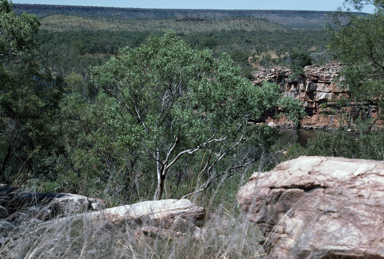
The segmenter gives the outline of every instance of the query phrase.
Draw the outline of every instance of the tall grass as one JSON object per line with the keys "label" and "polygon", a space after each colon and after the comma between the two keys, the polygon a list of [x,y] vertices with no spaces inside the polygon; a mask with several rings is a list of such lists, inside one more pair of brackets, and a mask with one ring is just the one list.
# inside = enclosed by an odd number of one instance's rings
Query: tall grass
{"label": "tall grass", "polygon": [[[249,221],[246,214],[240,209],[233,195],[233,191],[243,185],[248,175],[246,171],[238,180],[234,175],[229,181],[222,181],[210,192],[197,195],[189,198],[197,204],[204,205],[207,214],[204,222],[200,223],[198,228],[187,228],[183,230],[172,228],[162,233],[146,231],[152,227],[153,231],[161,226],[149,221],[141,222],[128,220],[114,223],[104,218],[92,219],[86,216],[75,215],[46,221],[25,217],[21,211],[14,219],[0,220],[0,258],[121,258],[229,258],[269,258],[265,251],[272,249],[275,231],[279,229],[278,223],[271,235],[265,238],[255,223]],[[303,153],[306,149],[310,150],[314,142],[310,142],[308,148],[301,148],[295,151],[294,139],[290,138],[276,144],[271,153],[263,156],[258,166],[258,171],[269,170],[278,163]],[[325,251],[308,251],[307,255],[302,254],[299,239],[292,252],[297,258],[328,258]],[[369,135],[376,143],[382,135]],[[327,133],[331,136],[339,133]],[[311,231],[310,225],[305,231]]]}
{"label": "tall grass", "polygon": [[[263,247],[258,243],[264,239],[254,223],[250,223],[242,213],[238,213],[236,205],[229,210],[222,206],[215,210],[208,214],[203,226],[194,233],[190,230],[181,235],[149,235],[140,230],[144,226],[154,226],[149,222],[140,223],[136,221],[126,221],[119,224],[113,224],[104,218],[91,220],[87,217],[70,217],[43,222],[35,219],[24,220],[11,231],[0,233],[0,258],[107,258],[245,258],[261,258],[265,257]],[[4,226],[11,223],[4,221],[0,221],[0,230],[4,230]]]}
{"label": "tall grass", "polygon": [[147,220],[123,220],[113,223],[105,217],[92,218],[84,214],[75,214],[64,217],[58,217],[45,222],[34,218],[28,217],[26,211],[15,212],[17,215],[6,220],[0,220],[0,258],[13,259],[22,258],[159,258],[262,258],[266,256],[261,243],[265,239],[255,223],[251,223],[239,207],[234,196],[222,194],[232,189],[237,189],[243,184],[247,174],[243,174],[241,179],[234,179],[234,187],[226,186],[224,179],[212,190],[205,195],[201,193],[188,197],[197,204],[204,206],[206,210],[206,216],[204,222],[197,222],[195,227],[190,221],[183,225],[175,223],[168,230],[158,233],[147,231],[160,229],[162,222],[155,222]]}

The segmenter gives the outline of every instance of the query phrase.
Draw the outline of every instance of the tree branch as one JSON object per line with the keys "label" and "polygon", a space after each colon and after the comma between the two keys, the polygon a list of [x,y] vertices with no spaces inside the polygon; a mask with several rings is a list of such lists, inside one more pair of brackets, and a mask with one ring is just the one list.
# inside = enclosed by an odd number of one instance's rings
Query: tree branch
{"label": "tree branch", "polygon": [[225,140],[227,138],[225,137],[223,138],[215,139],[211,139],[201,144],[194,148],[185,150],[181,152],[167,165],[167,169],[171,167],[172,165],[176,163],[176,162],[182,155],[187,154],[187,153],[191,155],[192,154],[198,151],[202,148],[211,143],[216,142],[220,142]]}

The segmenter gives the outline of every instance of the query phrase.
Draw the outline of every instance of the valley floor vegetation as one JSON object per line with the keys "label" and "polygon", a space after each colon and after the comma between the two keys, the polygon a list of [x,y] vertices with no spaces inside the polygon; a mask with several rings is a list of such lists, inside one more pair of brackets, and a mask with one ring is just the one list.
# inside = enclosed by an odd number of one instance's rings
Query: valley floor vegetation
{"label": "valley floor vegetation", "polygon": [[[297,123],[305,114],[301,101],[280,97],[280,89],[276,84],[265,82],[261,88],[251,82],[253,70],[260,66],[290,65],[298,77],[305,65],[326,63],[333,59],[343,62],[346,68],[341,72],[351,91],[351,97],[344,106],[359,103],[366,110],[374,103],[382,111],[383,73],[382,28],[383,2],[379,0],[345,1],[360,9],[361,4],[373,4],[378,8],[374,14],[362,16],[347,12],[334,13],[334,22],[324,30],[309,28],[291,29],[263,20],[240,19],[234,22],[204,24],[197,27],[172,21],[172,26],[185,26],[170,32],[160,27],[162,20],[156,20],[156,24],[140,23],[150,27],[111,31],[103,30],[103,19],[89,20],[98,24],[97,30],[87,28],[80,31],[76,19],[73,26],[55,30],[53,26],[58,17],[47,17],[39,32],[42,21],[32,14],[15,14],[9,1],[0,0],[0,183],[46,192],[70,192],[104,199],[108,206],[129,204],[143,200],[187,197],[208,209],[205,240],[198,242],[191,237],[183,239],[136,239],[134,226],[113,226],[106,222],[85,222],[81,220],[46,228],[38,222],[25,222],[15,231],[0,238],[0,256],[11,258],[70,258],[74,256],[100,258],[261,258],[266,254],[259,244],[263,238],[256,227],[246,221],[235,201],[236,192],[252,172],[270,170],[279,162],[303,155],[332,156],[384,160],[384,134],[379,129],[375,134],[366,131],[373,118],[362,118],[357,136],[341,130],[318,133],[304,148],[292,138],[282,138],[279,130],[256,123],[266,111],[286,116]],[[116,21],[109,19],[108,26]],[[244,28],[251,24],[255,29]]]}
{"label": "valley floor vegetation", "polygon": [[[372,103],[380,106],[381,70],[380,27],[373,22],[381,17],[380,2],[375,3],[379,11],[370,17],[341,12],[333,15],[334,22],[326,28],[327,35],[321,29],[303,28],[295,30],[257,18],[244,17],[204,20],[203,31],[194,25],[189,32],[185,26],[201,22],[197,19],[177,21],[173,19],[153,20],[160,24],[184,27],[179,33],[167,32],[163,29],[145,28],[146,21],[136,20],[119,21],[111,18],[79,17],[71,28],[66,27],[60,32],[54,32],[54,27],[40,22],[36,16],[28,14],[16,15],[10,3],[4,0],[1,3],[2,34],[1,41],[1,135],[0,178],[2,183],[36,185],[43,191],[63,191],[96,196],[111,200],[111,204],[130,203],[144,199],[167,197],[174,198],[213,188],[221,177],[233,178],[249,170],[266,170],[287,157],[274,152],[297,150],[297,154],[323,154],[380,159],[381,150],[358,154],[358,144],[370,145],[369,139],[380,138],[380,132],[373,136],[367,135],[354,142],[351,135],[335,138],[333,133],[323,133],[306,148],[293,145],[276,148],[279,132],[266,126],[246,125],[259,119],[265,111],[277,111],[297,119],[305,115],[298,101],[278,98],[280,89],[275,85],[266,82],[262,88],[255,87],[245,77],[251,78],[254,66],[290,65],[298,77],[304,65],[325,63],[333,56],[346,64],[343,74],[346,83],[351,89],[351,100],[343,105],[360,102],[367,110]],[[137,24],[132,31],[104,31],[102,26],[111,23]],[[80,19],[88,19],[91,24],[97,22],[96,29],[78,31]],[[368,27],[359,27],[361,21],[380,31],[371,34]],[[54,21],[58,16],[49,16],[43,19]],[[370,118],[366,118],[360,125],[368,125]],[[275,157],[274,162],[266,162],[268,156]],[[361,34],[367,35],[359,40],[355,36]],[[314,144],[319,152],[309,150]],[[321,137],[332,141],[316,141]],[[226,27],[219,31],[218,25]],[[72,19],[69,15],[61,19]],[[331,48],[326,49],[326,41]]]}
{"label": "valley floor vegetation", "polygon": [[[81,56],[81,52],[71,47],[81,43],[77,41],[52,48],[38,47],[36,35],[40,22],[34,15],[16,15],[7,1],[2,1],[2,19],[5,23],[2,47],[2,80],[1,84],[2,132],[1,146],[2,150],[0,177],[3,184],[37,184],[43,191],[70,192],[95,196],[108,200],[113,204],[130,203],[145,199],[177,198],[208,190],[224,177],[228,178],[240,174],[254,164],[273,142],[278,131],[265,126],[248,126],[249,122],[257,120],[267,111],[275,111],[296,120],[305,115],[300,101],[279,97],[280,89],[276,84],[266,83],[261,87],[255,87],[250,80],[242,76],[242,68],[226,52],[218,53],[206,48],[193,48],[174,33],[168,31],[162,36],[149,36],[145,43],[135,47],[120,48],[117,55],[98,57]],[[83,73],[77,73],[80,67]]]}

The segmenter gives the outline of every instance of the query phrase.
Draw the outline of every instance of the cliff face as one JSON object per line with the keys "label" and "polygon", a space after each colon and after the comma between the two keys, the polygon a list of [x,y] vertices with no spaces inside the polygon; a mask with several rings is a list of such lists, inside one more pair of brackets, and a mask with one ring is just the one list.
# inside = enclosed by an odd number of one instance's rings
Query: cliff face
{"label": "cliff face", "polygon": [[[284,97],[290,96],[295,99],[300,99],[303,103],[306,112],[308,116],[301,121],[301,127],[307,129],[326,129],[343,127],[354,128],[354,120],[357,118],[367,119],[368,118],[377,118],[377,106],[373,104],[366,108],[362,108],[358,103],[351,103],[346,107],[342,105],[342,101],[350,98],[350,92],[348,88],[341,86],[342,78],[337,77],[342,65],[333,61],[331,64],[324,66],[313,65],[304,67],[304,75],[293,80],[289,78],[293,72],[288,68],[260,69],[254,76],[255,80],[252,82],[256,85],[262,85],[263,81],[275,82],[279,85],[283,92]],[[272,121],[280,126],[284,128],[294,126],[288,121],[284,118],[280,119],[272,119],[273,115],[269,114],[263,119],[268,123]],[[376,119],[375,123],[379,125],[384,124]]]}

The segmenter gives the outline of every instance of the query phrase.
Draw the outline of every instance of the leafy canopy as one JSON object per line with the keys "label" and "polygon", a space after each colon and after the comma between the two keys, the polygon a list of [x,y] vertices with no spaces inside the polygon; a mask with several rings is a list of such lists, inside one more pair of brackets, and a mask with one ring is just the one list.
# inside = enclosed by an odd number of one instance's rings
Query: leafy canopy
{"label": "leafy canopy", "polygon": [[5,58],[11,59],[17,57],[28,54],[34,51],[37,45],[36,40],[34,36],[37,32],[39,28],[40,24],[39,20],[35,15],[23,13],[21,16],[16,15],[12,9],[12,3],[5,0],[0,0],[0,62],[4,61]]}
{"label": "leafy canopy", "polygon": [[345,79],[345,84],[349,86],[355,101],[370,101],[370,104],[381,104],[379,96],[381,96],[383,90],[384,62],[384,25],[383,27],[384,15],[383,11],[384,5],[384,0],[346,0],[344,4],[350,4],[358,10],[362,9],[364,5],[373,4],[376,8],[374,14],[358,15],[348,12],[340,12],[336,13],[332,22],[327,29],[331,36],[329,47],[332,53],[337,59],[343,63],[344,67],[342,75]]}
{"label": "leafy canopy", "polygon": [[[58,104],[63,95],[62,81],[58,78],[53,78],[50,73],[41,73],[38,65],[30,56],[36,49],[36,43],[34,36],[40,24],[36,16],[24,14],[19,16],[14,13],[10,1],[0,0],[0,182],[9,183],[25,177],[20,176],[25,168],[28,174],[39,165],[39,161],[43,160],[43,154],[51,153],[60,146],[58,142],[59,138],[58,117],[59,108]],[[45,172],[40,166],[39,173]],[[38,159],[36,155],[39,151],[41,155]],[[17,57],[18,62],[14,61]]]}
{"label": "leafy canopy", "polygon": [[[218,60],[214,58],[211,50],[195,50],[179,39],[172,32],[168,32],[161,38],[150,38],[147,44],[134,49],[126,48],[119,55],[102,66],[92,68],[93,78],[98,86],[103,88],[104,92],[102,95],[109,111],[106,120],[111,128],[118,133],[121,145],[125,145],[127,152],[139,158],[152,160],[156,166],[158,185],[154,199],[161,199],[167,174],[174,165],[181,161],[182,157],[195,154],[202,151],[212,155],[206,168],[206,173],[211,175],[213,167],[225,156],[242,144],[246,138],[246,127],[249,122],[260,118],[264,112],[278,108],[280,89],[276,84],[266,84],[262,87],[256,87],[247,79],[239,76],[241,71],[227,54],[223,54]],[[286,106],[300,111],[299,104],[292,101]],[[296,113],[288,113],[294,119]]]}
{"label": "leafy canopy", "polygon": [[333,20],[327,25],[327,31],[331,37],[328,45],[330,52],[336,60],[341,62],[343,66],[340,72],[344,87],[349,90],[351,99],[346,100],[340,100],[339,103],[345,105],[352,106],[348,115],[350,123],[353,118],[361,132],[368,130],[378,120],[383,119],[382,113],[384,106],[382,99],[382,94],[384,90],[384,44],[383,40],[384,36],[384,25],[383,27],[384,15],[383,11],[384,5],[384,0],[345,0],[344,4],[353,8],[361,11],[364,5],[374,5],[375,9],[374,13],[365,15],[352,13],[349,7],[346,12],[338,11],[333,16]]}

